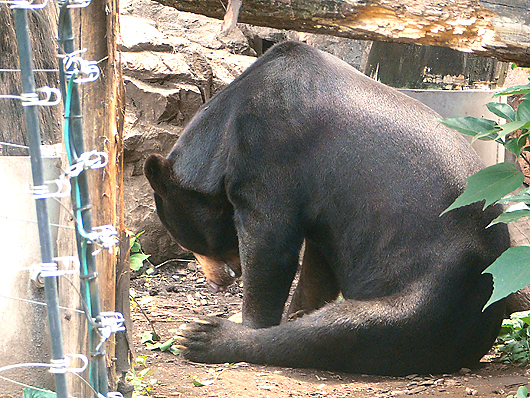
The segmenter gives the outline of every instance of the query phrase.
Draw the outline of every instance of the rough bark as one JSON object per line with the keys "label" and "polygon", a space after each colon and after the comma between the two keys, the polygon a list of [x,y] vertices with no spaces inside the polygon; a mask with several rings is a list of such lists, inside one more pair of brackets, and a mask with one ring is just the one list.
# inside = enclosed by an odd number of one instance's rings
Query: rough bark
{"label": "rough bark", "polygon": [[[520,66],[530,66],[530,0],[492,0],[488,1],[464,0],[456,2],[451,0],[251,0],[245,0],[239,14],[239,22],[282,29],[287,29],[359,39],[410,43],[443,46],[484,56],[491,56],[503,61],[514,61]],[[180,10],[222,19],[225,14],[225,5],[217,0],[155,0],[160,3]]]}
{"label": "rough bark", "polygon": [[[34,58],[34,68],[38,69],[57,70],[56,50],[57,24],[57,9],[55,3],[51,2],[47,7],[28,13],[30,33]],[[15,32],[13,14],[8,5],[0,4],[0,70],[0,95],[20,95],[22,90],[20,77],[20,73],[16,71],[19,67],[17,44]],[[28,145],[24,112],[20,100],[6,99],[0,99],[0,142],[22,145]],[[41,107],[39,111],[42,141],[46,144],[54,144],[61,141],[62,106],[54,107]],[[35,79],[37,88],[45,86],[55,87],[58,79],[58,72],[36,72]],[[0,155],[28,155],[28,150],[0,145]]]}

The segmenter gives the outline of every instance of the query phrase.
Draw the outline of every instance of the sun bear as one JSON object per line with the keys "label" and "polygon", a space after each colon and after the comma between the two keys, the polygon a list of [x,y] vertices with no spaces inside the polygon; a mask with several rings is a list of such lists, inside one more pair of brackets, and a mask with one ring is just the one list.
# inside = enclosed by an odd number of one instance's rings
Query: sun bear
{"label": "sun bear", "polygon": [[[483,212],[479,203],[439,215],[464,191],[465,179],[484,166],[462,136],[433,120],[440,116],[421,103],[365,76],[337,58],[301,43],[285,42],[275,46],[202,107],[188,125],[167,158],[152,154],[145,163],[145,173],[153,189],[158,213],[162,222],[182,246],[196,253],[215,285],[224,285],[240,273],[243,279],[243,324],[236,324],[222,318],[204,317],[182,327],[179,338],[183,355],[192,361],[218,363],[242,361],[288,367],[305,367],[357,373],[393,375],[445,373],[476,365],[495,340],[503,314],[502,301],[482,310],[492,292],[492,275],[481,273],[510,245],[506,225],[487,226],[501,211],[492,205]],[[305,247],[299,285],[289,311],[308,314],[291,322],[280,323],[298,265],[303,243]]]}

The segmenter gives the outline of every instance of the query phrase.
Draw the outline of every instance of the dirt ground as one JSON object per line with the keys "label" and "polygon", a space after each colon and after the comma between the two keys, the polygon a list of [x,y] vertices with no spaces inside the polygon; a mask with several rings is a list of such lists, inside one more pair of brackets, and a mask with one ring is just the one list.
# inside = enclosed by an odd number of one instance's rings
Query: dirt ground
{"label": "dirt ground", "polygon": [[[506,397],[510,394],[514,394],[519,386],[529,384],[530,368],[523,368],[493,362],[494,355],[485,356],[480,370],[463,369],[457,374],[430,375],[426,376],[388,377],[346,374],[305,369],[296,369],[260,366],[244,363],[213,365],[191,363],[168,351],[150,351],[141,341],[141,336],[153,327],[163,343],[174,336],[176,330],[183,322],[183,318],[199,314],[229,317],[241,310],[241,286],[235,284],[224,293],[211,293],[204,277],[194,262],[173,261],[159,267],[152,276],[142,275],[132,280],[131,285],[136,300],[140,305],[132,305],[134,354],[139,357],[146,356],[146,365],[151,371],[142,378],[144,382],[156,380],[148,395],[152,397],[309,397],[392,397],[412,395],[434,397]],[[137,372],[146,368],[141,365],[137,365]],[[200,381],[203,386],[195,386],[194,382]]]}

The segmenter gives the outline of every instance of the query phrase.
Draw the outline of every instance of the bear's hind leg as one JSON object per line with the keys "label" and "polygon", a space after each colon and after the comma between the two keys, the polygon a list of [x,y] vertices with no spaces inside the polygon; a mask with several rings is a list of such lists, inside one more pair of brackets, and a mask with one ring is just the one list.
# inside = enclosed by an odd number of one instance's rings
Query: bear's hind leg
{"label": "bear's hind leg", "polygon": [[325,257],[311,240],[306,239],[299,280],[288,309],[286,317],[289,321],[312,312],[337,299],[340,292],[335,276]]}

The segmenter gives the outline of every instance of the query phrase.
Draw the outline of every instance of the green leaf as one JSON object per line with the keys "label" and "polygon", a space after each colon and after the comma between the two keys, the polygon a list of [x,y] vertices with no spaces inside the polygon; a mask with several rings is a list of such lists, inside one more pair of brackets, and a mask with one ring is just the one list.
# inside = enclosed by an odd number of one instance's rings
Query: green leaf
{"label": "green leaf", "polygon": [[499,203],[504,204],[511,203],[509,202],[516,203],[520,202],[529,203],[530,205],[530,187],[528,188],[522,189],[521,191],[516,194],[512,195],[505,196],[502,200],[499,201]]}
{"label": "green leaf", "polygon": [[501,130],[502,131],[498,133],[499,137],[504,137],[512,132],[520,129],[524,129],[530,127],[530,119],[529,119],[525,121],[519,120],[500,125]]}
{"label": "green leaf", "polygon": [[145,234],[145,230],[144,230],[135,235],[136,236],[131,237],[130,242],[130,252],[133,253],[137,253],[141,252],[141,247],[139,242],[138,239],[144,232]]}
{"label": "green leaf", "polygon": [[172,346],[174,342],[174,338],[170,338],[170,339],[163,343],[162,342],[154,343],[146,342],[146,348],[150,350],[157,350],[164,351],[168,350]]}
{"label": "green leaf", "polygon": [[[519,139],[517,138],[510,138],[505,141],[504,145],[506,149],[518,157],[520,156],[522,147],[519,143]],[[524,143],[523,146],[525,145]]]}
{"label": "green leaf", "polygon": [[47,390],[46,391],[38,390],[34,389],[30,387],[26,387],[25,389],[24,387],[22,398],[56,398],[57,396],[55,392]]}
{"label": "green leaf", "polygon": [[137,271],[143,266],[143,262],[148,258],[151,256],[141,253],[137,253],[135,254],[131,254],[130,259],[130,268],[135,271]]}
{"label": "green leaf", "polygon": [[524,180],[524,174],[518,170],[514,164],[506,162],[502,162],[488,167],[467,178],[468,183],[464,192],[445,210],[440,215],[440,216],[451,210],[468,205],[472,203],[485,200],[484,209],[497,201],[520,186]]}
{"label": "green leaf", "polygon": [[160,348],[161,343],[156,343],[146,342],[145,345],[146,349],[151,350],[151,351],[156,350]]}
{"label": "green leaf", "polygon": [[491,103],[486,104],[486,107],[494,114],[509,121],[514,121],[515,119],[515,112],[512,106],[509,105],[505,103],[493,102],[489,102]]}
{"label": "green leaf", "polygon": [[174,338],[170,338],[170,339],[160,345],[160,349],[161,351],[165,351],[169,349],[173,344],[175,340]]}
{"label": "green leaf", "polygon": [[[524,129],[522,134],[518,137],[511,138],[507,139],[504,145],[509,151],[513,153],[518,157],[520,156],[522,150],[527,151],[530,149],[530,147],[526,147],[527,143],[528,135],[529,135],[528,130]],[[522,149],[524,147],[526,148]]]}
{"label": "green leaf", "polygon": [[141,246],[136,237],[132,237],[131,240],[130,252],[133,253],[137,253],[141,252]]}
{"label": "green leaf", "polygon": [[506,212],[503,213],[491,222],[486,228],[488,228],[494,225],[499,223],[503,223],[507,224],[518,220],[521,218],[530,216],[530,209],[526,210],[518,210],[514,211]]}
{"label": "green leaf", "polygon": [[529,122],[530,120],[530,100],[524,100],[518,105],[516,113],[516,120]]}
{"label": "green leaf", "polygon": [[494,121],[486,119],[467,116],[465,117],[454,117],[439,119],[434,119],[437,121],[452,129],[456,130],[462,134],[469,135],[474,137],[478,135],[480,138],[492,140],[497,138],[495,132],[499,130],[498,124]]}
{"label": "green leaf", "polygon": [[495,140],[499,137],[497,133],[501,129],[499,128],[494,130],[486,132],[478,133],[472,138],[472,143],[476,141],[477,140],[490,141]]}
{"label": "green leaf", "polygon": [[516,398],[527,398],[528,396],[528,390],[526,386],[520,386],[517,391],[517,393]]}
{"label": "green leaf", "polygon": [[153,343],[157,341],[160,341],[160,338],[155,332],[151,331],[147,331],[142,334],[141,341],[142,344],[149,342]]}
{"label": "green leaf", "polygon": [[519,246],[509,248],[490,265],[483,273],[489,273],[493,275],[494,287],[493,293],[489,300],[484,307],[484,309],[493,303],[530,284],[530,246]]}
{"label": "green leaf", "polygon": [[150,368],[146,368],[138,372],[138,378],[142,379],[152,373],[153,373],[152,369]]}
{"label": "green leaf", "polygon": [[[146,367],[147,367],[147,356],[145,355],[140,355],[142,356],[137,356],[134,361],[136,365],[140,365]],[[149,333],[153,334],[158,337],[154,332],[145,332],[142,336],[142,343],[144,343],[144,336],[147,334],[145,333]]]}
{"label": "green leaf", "polygon": [[506,89],[497,92],[492,96],[495,97],[505,95],[526,94],[530,93],[530,84],[525,84],[527,85],[518,85],[506,88]]}

